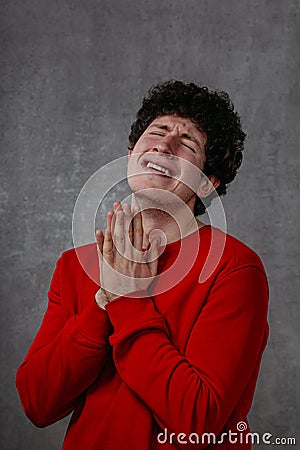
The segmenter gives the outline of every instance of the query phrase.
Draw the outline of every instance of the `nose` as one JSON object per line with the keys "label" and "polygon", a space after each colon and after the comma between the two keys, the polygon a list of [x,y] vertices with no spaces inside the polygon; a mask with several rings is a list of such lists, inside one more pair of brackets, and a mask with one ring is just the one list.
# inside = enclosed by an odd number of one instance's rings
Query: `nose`
{"label": "nose", "polygon": [[170,157],[174,155],[174,147],[173,138],[170,136],[166,137],[163,138],[158,141],[153,148],[153,151],[164,154],[166,156]]}

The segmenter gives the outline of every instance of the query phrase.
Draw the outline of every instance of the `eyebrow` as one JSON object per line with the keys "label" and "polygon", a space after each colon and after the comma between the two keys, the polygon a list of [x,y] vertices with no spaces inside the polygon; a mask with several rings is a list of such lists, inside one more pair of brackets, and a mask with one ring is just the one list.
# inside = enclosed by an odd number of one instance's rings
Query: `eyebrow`
{"label": "eyebrow", "polygon": [[[181,134],[181,137],[185,138],[189,140],[190,140],[195,143],[201,148],[201,144],[200,143],[196,138],[189,134],[185,132]],[[156,123],[157,124],[152,124],[148,127],[150,128],[153,127],[168,131],[168,132],[171,131],[170,127],[168,125],[164,124]]]}

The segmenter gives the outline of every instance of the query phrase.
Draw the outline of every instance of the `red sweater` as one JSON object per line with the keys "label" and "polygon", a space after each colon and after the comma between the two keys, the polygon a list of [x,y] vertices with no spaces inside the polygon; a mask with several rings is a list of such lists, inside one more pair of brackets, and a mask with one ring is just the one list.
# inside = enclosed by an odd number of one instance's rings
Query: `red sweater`
{"label": "red sweater", "polygon": [[[165,281],[160,279],[145,298],[118,297],[103,310],[94,302],[94,296],[99,287],[85,272],[79,262],[74,249],[65,252],[58,261],[49,292],[49,304],[40,329],[24,361],[17,372],[17,386],[24,410],[35,425],[43,428],[74,411],[63,446],[64,450],[113,450],[196,449],[203,449],[209,445],[206,438],[201,445],[202,433],[215,433],[223,443],[214,445],[219,449],[244,449],[252,447],[247,444],[230,444],[227,436],[220,437],[220,433],[237,432],[237,422],[247,421],[247,414],[251,406],[262,354],[266,344],[268,333],[267,315],[268,287],[266,276],[261,260],[255,252],[232,236],[226,234],[226,243],[222,257],[210,277],[203,283],[199,283],[199,275],[209,250],[212,226],[206,226],[183,240],[168,244],[159,261],[159,274],[170,268],[167,277],[177,283],[182,264],[195,245],[195,237],[200,236],[200,246],[196,261],[184,279],[164,293],[158,293]],[[93,244],[80,249],[93,270],[98,271],[97,247]],[[179,265],[174,264],[181,244],[183,259]],[[214,229],[221,240],[224,235],[220,230]]]}

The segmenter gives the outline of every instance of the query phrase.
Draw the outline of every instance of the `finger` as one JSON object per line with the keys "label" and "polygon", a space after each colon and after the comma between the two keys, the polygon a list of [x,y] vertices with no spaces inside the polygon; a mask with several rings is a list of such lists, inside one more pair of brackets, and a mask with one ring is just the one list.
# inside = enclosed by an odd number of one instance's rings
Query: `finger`
{"label": "finger", "polygon": [[119,254],[123,255],[124,253],[125,242],[124,225],[124,211],[120,210],[115,213],[115,223],[113,237],[114,245],[116,248]]}
{"label": "finger", "polygon": [[114,211],[110,210],[109,210],[107,214],[107,216],[106,227],[112,231],[112,224],[114,213]]}
{"label": "finger", "polygon": [[126,204],[123,204],[124,218],[124,227],[125,247],[125,254],[128,259],[131,259],[132,251],[133,232],[132,221],[131,207],[128,203],[124,203]]}
{"label": "finger", "polygon": [[111,230],[107,228],[105,231],[103,245],[103,253],[102,253],[104,258],[108,264],[112,264],[113,262],[113,255],[114,257],[113,248],[113,242],[112,237]]}
{"label": "finger", "polygon": [[121,211],[122,209],[122,203],[121,205],[120,201],[117,201],[113,203],[112,219],[111,224],[111,230],[113,237],[114,235],[114,229],[115,225],[116,215],[115,215],[117,211]]}
{"label": "finger", "polygon": [[148,250],[150,246],[149,233],[145,233],[144,231],[143,238],[143,248],[147,250],[147,248]]}
{"label": "finger", "polygon": [[114,201],[113,208],[114,206],[114,211],[115,213],[120,210],[122,210],[122,206],[120,202],[121,201],[116,201],[115,203]]}
{"label": "finger", "polygon": [[134,208],[134,212],[133,227],[133,242],[134,246],[137,250],[142,251],[143,241],[143,234],[144,234],[142,222],[142,217],[141,212],[137,209],[139,208]]}
{"label": "finger", "polygon": [[98,250],[101,254],[101,256],[103,252],[103,248],[104,236],[102,230],[96,230],[96,238],[97,248]]}
{"label": "finger", "polygon": [[151,276],[155,276],[157,274],[158,264],[159,253],[160,243],[160,239],[159,237],[155,237],[151,242],[151,246],[149,250],[146,252],[146,257],[149,262],[147,263],[151,274]]}

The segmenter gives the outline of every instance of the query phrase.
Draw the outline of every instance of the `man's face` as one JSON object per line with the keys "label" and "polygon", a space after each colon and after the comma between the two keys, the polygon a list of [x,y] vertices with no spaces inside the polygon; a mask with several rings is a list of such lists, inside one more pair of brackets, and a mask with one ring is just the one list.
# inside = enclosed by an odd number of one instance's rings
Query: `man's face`
{"label": "man's face", "polygon": [[129,153],[128,166],[128,182],[132,192],[137,193],[143,189],[152,188],[167,190],[177,196],[193,209],[196,196],[195,192],[181,180],[189,181],[200,174],[198,170],[190,170],[196,168],[203,170],[205,159],[205,151],[206,137],[204,133],[200,132],[193,122],[189,119],[180,117],[173,115],[166,115],[155,118],[141,136],[134,147]]}

